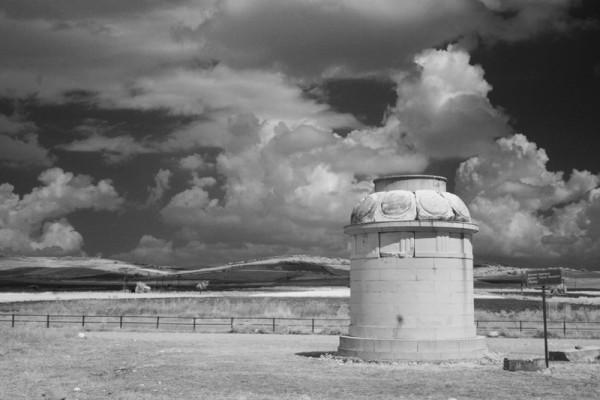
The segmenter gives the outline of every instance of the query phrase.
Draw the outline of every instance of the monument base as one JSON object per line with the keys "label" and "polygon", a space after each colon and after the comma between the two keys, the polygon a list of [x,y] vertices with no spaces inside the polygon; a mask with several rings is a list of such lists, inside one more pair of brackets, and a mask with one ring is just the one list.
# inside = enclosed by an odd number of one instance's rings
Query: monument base
{"label": "monument base", "polygon": [[340,336],[340,344],[338,350],[339,356],[354,357],[366,360],[381,361],[446,361],[476,359],[483,357],[486,348],[485,337],[477,336],[472,338],[427,340],[415,339],[374,339],[345,336]]}

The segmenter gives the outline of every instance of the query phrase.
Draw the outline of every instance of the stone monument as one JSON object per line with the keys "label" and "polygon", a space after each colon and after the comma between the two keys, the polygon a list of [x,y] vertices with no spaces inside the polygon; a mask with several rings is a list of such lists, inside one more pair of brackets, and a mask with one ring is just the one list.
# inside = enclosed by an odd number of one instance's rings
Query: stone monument
{"label": "stone monument", "polygon": [[446,191],[446,178],[423,175],[385,176],[375,180],[375,191],[360,202],[352,211],[351,224],[345,227],[345,233],[351,237],[351,286],[349,335],[340,337],[339,355],[372,360],[417,360],[430,361],[471,359],[481,357],[486,348],[485,338],[477,336],[474,321],[472,235],[479,230],[471,221],[468,209],[459,197]]}

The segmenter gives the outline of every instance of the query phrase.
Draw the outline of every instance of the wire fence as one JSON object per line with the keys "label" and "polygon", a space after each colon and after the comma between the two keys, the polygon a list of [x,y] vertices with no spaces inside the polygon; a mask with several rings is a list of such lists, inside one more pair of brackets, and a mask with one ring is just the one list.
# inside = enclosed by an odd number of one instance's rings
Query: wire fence
{"label": "wire fence", "polygon": [[349,319],[327,318],[247,317],[188,317],[166,316],[130,315],[89,315],[19,314],[15,313],[11,314],[0,313],[0,326],[5,325],[15,326],[32,325],[45,326],[46,328],[70,325],[78,325],[82,327],[106,329],[113,328],[133,328],[154,329],[187,330],[202,332],[226,332],[250,330],[255,330],[276,332],[281,330],[296,331],[311,333],[319,333],[347,329]]}
{"label": "wire fence", "polygon": [[[518,332],[526,336],[531,336],[540,333],[543,328],[543,320],[475,320],[478,334],[485,334],[492,331],[506,331],[510,333],[514,333]],[[547,329],[549,333],[553,333],[567,337],[596,336],[600,337],[600,322],[570,321],[563,320],[559,321],[547,321]]]}
{"label": "wire fence", "polygon": [[[226,332],[247,331],[276,332],[283,331],[303,333],[346,333],[351,320],[342,318],[239,317],[190,317],[168,316],[130,315],[80,315],[44,314],[0,313],[0,326],[9,326],[13,327],[31,325],[50,327],[61,327],[69,325],[77,325],[89,329],[136,328],[144,330],[153,329],[206,332]],[[540,332],[544,321],[530,320],[475,320],[477,333],[484,335],[492,331],[508,332],[514,334],[518,332],[524,336],[533,336]],[[563,321],[548,321],[548,332],[567,337],[600,337],[600,322]]]}

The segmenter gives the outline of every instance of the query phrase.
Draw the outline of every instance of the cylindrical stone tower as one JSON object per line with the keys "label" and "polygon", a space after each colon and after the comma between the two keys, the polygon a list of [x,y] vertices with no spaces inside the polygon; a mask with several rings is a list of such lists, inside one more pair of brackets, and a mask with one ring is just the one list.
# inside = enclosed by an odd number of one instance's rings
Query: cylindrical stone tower
{"label": "cylindrical stone tower", "polygon": [[438,176],[407,175],[383,177],[375,180],[375,192],[363,199],[353,210],[350,224],[344,228],[351,240],[351,290],[349,335],[340,337],[339,354],[347,356],[373,360],[458,360],[482,357],[485,347],[485,338],[477,336],[474,322],[472,234],[478,231],[477,225],[471,223],[468,209],[456,195],[446,192],[446,179]]}

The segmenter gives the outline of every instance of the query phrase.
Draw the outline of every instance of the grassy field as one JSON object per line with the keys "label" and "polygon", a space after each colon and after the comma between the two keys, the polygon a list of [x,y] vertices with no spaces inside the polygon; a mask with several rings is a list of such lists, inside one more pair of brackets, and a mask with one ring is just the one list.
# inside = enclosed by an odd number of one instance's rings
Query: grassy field
{"label": "grassy field", "polygon": [[[501,358],[510,354],[522,356],[541,354],[543,346],[540,340],[514,339],[488,339],[489,356],[481,361],[434,364],[410,363],[381,364],[367,363],[346,363],[325,354],[335,352],[338,342],[336,336],[244,335],[175,333],[103,332],[86,333],[84,338],[77,338],[77,330],[35,329],[0,329],[0,365],[1,399],[201,399],[346,399],[516,399],[596,399],[600,390],[600,363],[553,363],[547,373],[510,372],[502,370]],[[589,345],[589,341],[555,341],[550,344],[551,350],[580,344]]]}
{"label": "grassy field", "polygon": [[[37,318],[24,316],[16,318],[16,325],[35,325],[25,321],[33,319],[38,326],[46,325],[46,315],[53,315],[51,326],[67,325],[59,321],[71,321],[71,325],[80,324],[82,314],[86,316],[86,330],[110,330],[119,329],[145,331],[157,329],[157,316],[161,321],[160,330],[183,331],[195,330],[204,332],[307,333],[339,334],[346,331],[349,308],[347,298],[297,298],[195,297],[191,298],[166,298],[83,300],[5,303],[0,303],[1,325],[11,325],[11,314],[41,315]],[[504,299],[475,299],[475,318],[478,322],[478,334],[484,335],[496,330],[504,337],[529,337],[542,335],[543,331],[541,304],[537,300]],[[550,335],[554,337],[585,338],[600,338],[600,304],[549,303],[548,318]],[[277,322],[269,320],[253,320],[250,318],[278,318]],[[309,321],[292,320],[288,318],[303,318]],[[311,323],[310,318],[323,319]],[[235,324],[228,320],[235,316]],[[201,318],[197,322],[192,318]],[[59,317],[67,315],[74,317]]]}
{"label": "grassy field", "polygon": [[[252,298],[240,296],[241,297],[152,298],[141,299],[77,300],[30,302],[0,303],[0,312],[52,314],[121,315],[174,315],[186,317],[229,317],[233,316],[262,317],[349,318],[348,298]],[[541,301],[537,300],[523,300],[516,298],[507,299],[475,299],[476,319],[496,319],[542,319]],[[600,302],[598,298],[594,304],[577,304],[553,302],[548,305],[549,319],[557,321],[577,321],[600,322]]]}
{"label": "grassy field", "polygon": [[6,303],[0,305],[0,312],[54,314],[118,315],[174,315],[186,317],[278,317],[282,318],[289,317],[316,318],[322,317],[339,318],[348,318],[348,308],[347,299],[333,298],[259,298],[237,297],[206,297],[198,298],[139,299],[115,300],[82,300]]}

